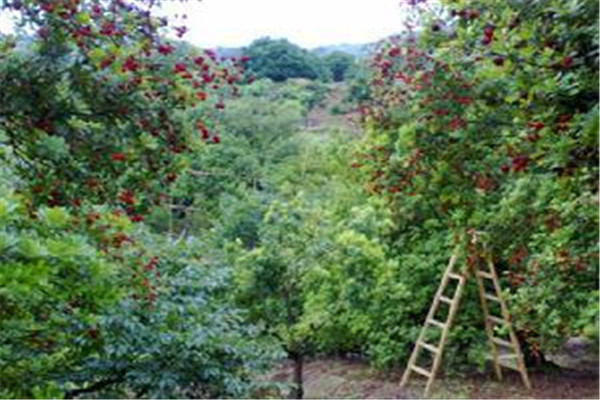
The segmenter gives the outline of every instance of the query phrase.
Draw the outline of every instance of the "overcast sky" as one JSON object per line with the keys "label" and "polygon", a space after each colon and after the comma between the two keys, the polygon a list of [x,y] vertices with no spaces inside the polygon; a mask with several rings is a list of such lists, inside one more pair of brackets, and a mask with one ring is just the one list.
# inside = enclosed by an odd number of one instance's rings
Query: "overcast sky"
{"label": "overcast sky", "polygon": [[[402,29],[402,13],[398,3],[402,0],[201,0],[189,0],[183,3],[177,0],[164,0],[163,10],[169,15],[187,14],[186,24],[190,30],[184,38],[194,44],[207,48],[219,46],[232,47],[247,45],[254,39],[265,36],[276,38],[285,37],[302,46],[310,48],[318,46],[342,43],[362,43],[375,41],[398,32]],[[0,16],[0,31],[6,32],[8,27],[7,18]]]}
{"label": "overcast sky", "polygon": [[190,42],[205,47],[246,45],[254,39],[264,36],[285,37],[304,47],[311,47],[340,43],[362,43],[375,41],[392,34],[396,33],[402,29],[402,15],[398,0],[201,0],[189,0],[186,4],[171,0],[165,2],[164,8],[171,14],[186,12],[188,16],[187,23],[190,29],[187,38]]}

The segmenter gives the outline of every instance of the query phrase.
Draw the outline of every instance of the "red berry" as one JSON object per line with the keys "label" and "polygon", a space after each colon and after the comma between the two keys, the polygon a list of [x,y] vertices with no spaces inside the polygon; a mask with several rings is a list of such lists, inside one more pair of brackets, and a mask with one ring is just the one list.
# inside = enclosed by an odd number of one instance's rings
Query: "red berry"
{"label": "red berry", "polygon": [[456,100],[459,104],[466,105],[472,104],[473,100],[471,97],[466,96],[464,97],[457,97]]}
{"label": "red berry", "polygon": [[209,130],[205,127],[203,126],[199,128],[201,132],[202,136],[201,136],[203,140],[205,140],[209,139],[210,135]]}
{"label": "red berry", "polygon": [[468,17],[471,19],[475,19],[478,18],[480,14],[478,10],[474,9],[469,11]]}
{"label": "red berry", "polygon": [[111,159],[116,162],[125,161],[126,157],[123,153],[118,152],[116,153],[111,154]]}
{"label": "red berry", "polygon": [[144,219],[145,218],[141,215],[137,214],[130,216],[130,220],[133,222],[142,222]]}
{"label": "red berry", "polygon": [[88,330],[88,336],[93,339],[97,339],[99,335],[99,331],[97,329],[93,328],[92,328]]}
{"label": "red berry", "polygon": [[54,10],[54,4],[53,4],[49,2],[41,5],[41,8],[45,11],[50,13],[51,12]]}
{"label": "red berry", "polygon": [[118,199],[122,202],[126,204],[133,205],[135,201],[133,194],[133,193],[127,190],[125,190],[119,194]]}
{"label": "red berry", "polygon": [[536,130],[540,130],[544,128],[545,126],[544,122],[536,121],[534,122],[529,122],[528,125],[531,128]]}
{"label": "red berry", "polygon": [[212,139],[213,143],[217,144],[220,143],[220,137],[218,135],[214,135]]}
{"label": "red berry", "polygon": [[112,22],[108,21],[106,21],[102,26],[100,33],[102,35],[110,36],[114,34],[116,30],[115,27],[115,26]]}
{"label": "red berry", "polygon": [[123,72],[129,71],[134,72],[138,70],[140,66],[133,56],[129,56],[123,64],[122,69]]}
{"label": "red berry", "polygon": [[401,50],[399,48],[395,47],[395,48],[390,49],[388,53],[389,57],[396,57],[400,55],[401,54]]}
{"label": "red berry", "polygon": [[510,167],[508,165],[504,164],[500,167],[500,170],[504,173],[508,173],[510,171]]}
{"label": "red berry", "polygon": [[511,162],[513,171],[517,172],[522,171],[526,169],[530,160],[528,156],[524,155],[519,155],[512,158]]}
{"label": "red berry", "polygon": [[177,174],[171,172],[167,174],[166,177],[167,182],[174,182],[177,178]]}
{"label": "red berry", "polygon": [[174,49],[173,47],[167,44],[162,44],[158,46],[158,51],[160,54],[167,55],[172,53]]}
{"label": "red berry", "polygon": [[186,65],[183,63],[176,63],[174,67],[174,72],[177,73],[185,72],[186,70]]}
{"label": "red berry", "polygon": [[91,27],[86,25],[81,27],[76,30],[76,34],[80,36],[86,36],[90,35],[91,31]]}
{"label": "red berry", "polygon": [[561,62],[563,68],[567,69],[571,67],[573,62],[573,58],[569,56],[564,56]]}
{"label": "red berry", "polygon": [[113,63],[114,59],[114,57],[105,57],[100,63],[100,68],[104,69],[108,67]]}

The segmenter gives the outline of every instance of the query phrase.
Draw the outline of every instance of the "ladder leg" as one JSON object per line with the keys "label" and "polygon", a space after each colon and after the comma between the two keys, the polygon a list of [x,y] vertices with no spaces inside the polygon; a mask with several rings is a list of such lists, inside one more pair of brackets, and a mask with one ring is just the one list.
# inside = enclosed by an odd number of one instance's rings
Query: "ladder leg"
{"label": "ladder leg", "polygon": [[[434,299],[426,317],[426,321],[432,319],[436,312],[439,304],[439,299],[447,286],[449,273],[451,272],[456,262],[457,257],[456,253],[452,255],[448,265],[443,275],[439,286],[434,297]],[[409,359],[409,361],[401,379],[400,387],[404,388],[409,380],[412,369],[416,363],[420,348],[419,342],[420,344],[422,342],[427,328],[425,323],[421,330],[417,341]]]}
{"label": "ladder leg", "polygon": [[500,301],[500,305],[503,318],[508,324],[508,332],[517,357],[517,366],[520,373],[524,385],[527,389],[531,389],[531,385],[519,341],[510,322],[510,315],[506,303],[501,295],[501,289],[496,271],[492,260],[488,258],[488,266],[493,277],[494,286]]}
{"label": "ladder leg", "polygon": [[428,398],[430,394],[437,372],[441,364],[443,349],[447,340],[448,334],[459,305],[466,282],[467,276],[465,275],[460,277],[458,286],[453,296],[453,300],[450,306],[449,314],[442,332],[441,338],[438,346],[439,350],[435,356],[431,372],[431,376],[429,378],[425,388],[424,397]]}
{"label": "ladder leg", "polygon": [[400,388],[404,388],[406,385],[410,376],[412,368],[416,361],[419,351],[419,345],[415,343],[415,347],[412,352],[410,357],[409,362],[403,374],[400,385]]}
{"label": "ladder leg", "polygon": [[485,290],[483,282],[481,277],[478,273],[480,268],[476,264],[474,268],[474,273],[477,283],[481,307],[483,311],[484,315],[485,328],[488,339],[491,349],[491,351],[495,373],[498,380],[502,380],[502,373],[501,368],[499,363],[498,350],[497,346],[493,340],[493,327],[491,322],[488,318],[490,314],[485,297]]}

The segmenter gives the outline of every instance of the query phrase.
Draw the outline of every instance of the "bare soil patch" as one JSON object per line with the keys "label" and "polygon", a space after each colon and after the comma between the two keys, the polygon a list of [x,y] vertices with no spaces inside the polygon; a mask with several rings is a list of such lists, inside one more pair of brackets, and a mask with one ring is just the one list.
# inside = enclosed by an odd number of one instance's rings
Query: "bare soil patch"
{"label": "bare soil patch", "polygon": [[[504,398],[525,399],[590,399],[599,397],[599,375],[563,370],[547,373],[537,372],[530,373],[533,390],[528,390],[523,386],[517,373],[506,371],[503,382],[496,381],[491,374],[472,373],[467,375],[441,376],[435,382],[432,398],[459,398],[482,399]],[[406,389],[400,389],[399,384],[402,371],[397,370],[386,373],[377,372],[362,361],[339,359],[323,359],[309,362],[305,365],[304,378],[304,391],[306,399],[327,398],[379,398],[384,399],[421,398],[426,380],[417,377],[413,378]],[[280,382],[290,382],[292,375],[292,364],[284,364],[268,378]]]}

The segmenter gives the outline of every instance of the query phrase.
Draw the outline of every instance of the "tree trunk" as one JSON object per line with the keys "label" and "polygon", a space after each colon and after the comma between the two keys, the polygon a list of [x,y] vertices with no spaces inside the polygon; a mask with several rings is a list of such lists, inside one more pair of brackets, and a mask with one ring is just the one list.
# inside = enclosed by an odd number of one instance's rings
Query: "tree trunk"
{"label": "tree trunk", "polygon": [[294,361],[293,387],[290,392],[289,397],[291,399],[303,399],[303,356],[302,352],[295,352],[290,354],[290,358]]}

